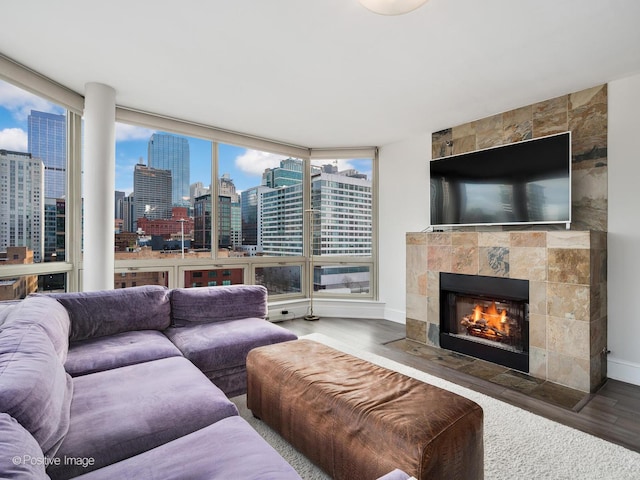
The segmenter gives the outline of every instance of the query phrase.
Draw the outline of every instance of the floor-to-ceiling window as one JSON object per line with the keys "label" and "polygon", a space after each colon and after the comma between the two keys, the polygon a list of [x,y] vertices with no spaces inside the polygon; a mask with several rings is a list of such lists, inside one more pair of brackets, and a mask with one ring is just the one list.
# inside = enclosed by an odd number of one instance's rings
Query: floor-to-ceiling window
{"label": "floor-to-ceiling window", "polygon": [[[231,210],[222,208],[218,211],[220,228],[218,232],[219,244],[224,239],[228,244],[229,254],[237,258],[245,258],[253,268],[252,282],[266,286],[271,295],[301,295],[303,287],[302,278],[304,247],[304,200],[305,160],[292,156],[223,143],[218,145],[218,193],[221,205],[229,205]],[[280,257],[276,264],[273,257]]]}
{"label": "floor-to-ceiling window", "polygon": [[[67,182],[70,159],[70,135],[77,135],[75,129],[69,127],[71,120],[77,121],[78,116],[61,105],[6,81],[0,80],[0,300],[18,299],[36,291],[65,291],[67,283],[67,273],[70,269],[67,256],[67,216],[69,195]],[[21,274],[27,271],[32,274]]]}
{"label": "floor-to-ceiling window", "polygon": [[[114,194],[114,227],[116,270],[114,281],[114,288],[123,288],[147,284],[172,285],[182,285],[175,272],[175,267],[178,263],[206,261],[214,257],[218,245],[211,243],[213,208],[211,181],[212,177],[212,142],[201,138],[118,122],[116,126],[116,182]],[[184,282],[185,286],[201,286],[202,282],[194,282],[187,270]],[[143,262],[144,272],[139,271]]]}
{"label": "floor-to-ceiling window", "polygon": [[374,213],[375,188],[374,183],[375,161],[375,152],[323,152],[311,160],[311,207],[310,211],[311,249],[313,257],[312,283],[314,291],[322,295],[374,296],[375,246]]}
{"label": "floor-to-ceiling window", "polygon": [[[116,114],[116,182],[113,193],[114,213],[113,221],[115,250],[114,288],[124,288],[149,284],[192,287],[252,283],[265,285],[271,296],[282,300],[306,297],[312,287],[318,294],[375,298],[375,150],[315,152],[310,150],[118,107]],[[0,81],[0,235],[0,289],[10,298],[20,298],[36,290],[82,290],[83,211],[81,154],[83,98],[62,87],[22,71],[19,82]]]}

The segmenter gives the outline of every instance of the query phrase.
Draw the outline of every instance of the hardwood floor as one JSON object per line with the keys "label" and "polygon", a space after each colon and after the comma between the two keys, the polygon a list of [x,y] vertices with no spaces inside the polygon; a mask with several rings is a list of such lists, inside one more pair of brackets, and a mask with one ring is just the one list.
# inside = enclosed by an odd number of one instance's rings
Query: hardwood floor
{"label": "hardwood floor", "polygon": [[313,333],[320,333],[347,343],[356,348],[371,352],[506,402],[555,421],[623,446],[640,453],[640,387],[609,379],[597,393],[587,396],[578,411],[568,410],[516,391],[429,360],[385,345],[391,342],[405,337],[405,325],[383,320],[375,319],[322,318],[318,321],[311,322],[301,319],[287,320],[277,324],[301,336]]}

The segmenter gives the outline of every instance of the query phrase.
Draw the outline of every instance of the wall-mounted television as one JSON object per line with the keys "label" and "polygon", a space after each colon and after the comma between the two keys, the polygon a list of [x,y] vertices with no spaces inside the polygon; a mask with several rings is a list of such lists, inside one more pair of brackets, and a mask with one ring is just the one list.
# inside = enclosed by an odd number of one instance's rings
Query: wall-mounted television
{"label": "wall-mounted television", "polygon": [[430,221],[432,227],[449,226],[540,224],[567,223],[567,228],[571,220],[571,132],[558,134],[462,154],[448,156],[430,162]]}

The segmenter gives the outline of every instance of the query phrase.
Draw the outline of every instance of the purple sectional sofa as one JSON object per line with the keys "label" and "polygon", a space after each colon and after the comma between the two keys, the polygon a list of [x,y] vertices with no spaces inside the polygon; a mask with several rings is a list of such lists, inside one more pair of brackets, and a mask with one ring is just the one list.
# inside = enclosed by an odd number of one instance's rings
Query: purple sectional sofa
{"label": "purple sectional sofa", "polygon": [[296,339],[289,331],[265,321],[267,295],[263,286],[240,286],[169,290],[153,286],[97,292],[32,295],[23,301],[0,309],[0,478],[66,479],[79,477],[86,480],[107,478],[164,479],[300,479],[296,472],[240,416],[228,397],[244,392],[246,381],[244,362],[248,351],[256,346]]}

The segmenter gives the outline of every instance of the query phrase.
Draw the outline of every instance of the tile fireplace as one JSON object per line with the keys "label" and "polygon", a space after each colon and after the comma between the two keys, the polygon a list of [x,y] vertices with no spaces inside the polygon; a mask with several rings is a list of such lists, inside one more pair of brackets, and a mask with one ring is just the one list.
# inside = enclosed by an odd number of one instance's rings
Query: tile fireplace
{"label": "tile fireplace", "polygon": [[[406,334],[408,339],[436,347],[450,348],[447,342],[456,337],[480,345],[489,342],[503,350],[514,349],[527,353],[528,362],[514,367],[535,377],[586,392],[595,391],[606,379],[607,314],[606,281],[606,233],[598,231],[556,230],[544,231],[456,231],[407,233],[406,240]],[[499,295],[490,300],[488,292],[462,292],[449,326],[441,324],[441,302],[451,302],[441,291],[450,289],[441,274],[488,277],[525,281],[528,285],[526,295]],[[526,345],[513,348],[511,335],[512,329]],[[513,323],[520,314],[523,318],[523,324]],[[509,319],[500,324],[503,310]],[[505,290],[501,284],[497,290]],[[483,348],[473,345],[476,350]]]}

